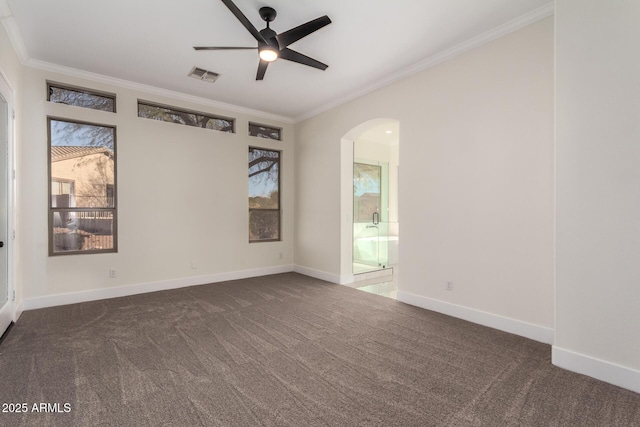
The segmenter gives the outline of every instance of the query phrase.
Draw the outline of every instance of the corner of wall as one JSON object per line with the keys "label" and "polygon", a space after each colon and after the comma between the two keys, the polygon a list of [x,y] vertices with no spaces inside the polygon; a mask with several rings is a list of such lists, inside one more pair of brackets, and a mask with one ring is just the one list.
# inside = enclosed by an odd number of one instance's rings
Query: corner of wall
{"label": "corner of wall", "polygon": [[554,345],[552,348],[552,364],[556,366],[570,371],[589,376],[602,381],[640,393],[640,371],[613,363],[568,350]]}
{"label": "corner of wall", "polygon": [[352,276],[337,275],[314,269],[298,265],[294,265],[293,270],[295,272],[315,278],[337,284],[347,284],[352,282],[353,280]]}

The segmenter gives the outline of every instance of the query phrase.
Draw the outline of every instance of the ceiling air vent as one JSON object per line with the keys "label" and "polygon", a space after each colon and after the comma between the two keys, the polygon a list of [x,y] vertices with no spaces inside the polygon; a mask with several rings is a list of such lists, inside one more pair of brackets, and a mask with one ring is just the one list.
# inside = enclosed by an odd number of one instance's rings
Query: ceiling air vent
{"label": "ceiling air vent", "polygon": [[188,76],[197,79],[205,81],[212,83],[216,81],[220,74],[214,72],[203,69],[197,67],[193,67],[193,69],[189,72]]}

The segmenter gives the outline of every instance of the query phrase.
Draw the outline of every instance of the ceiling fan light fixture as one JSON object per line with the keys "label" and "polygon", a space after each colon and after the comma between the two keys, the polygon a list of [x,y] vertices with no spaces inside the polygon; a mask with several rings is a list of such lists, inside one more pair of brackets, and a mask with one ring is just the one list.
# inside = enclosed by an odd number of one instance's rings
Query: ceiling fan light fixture
{"label": "ceiling fan light fixture", "polygon": [[[268,64],[280,58],[325,71],[329,66],[289,48],[288,46],[322,28],[331,23],[330,18],[325,15],[283,32],[277,33],[270,28],[270,23],[275,19],[277,12],[272,7],[260,7],[259,12],[260,16],[266,23],[266,27],[258,31],[232,0],[222,0],[222,2],[255,39],[258,43],[257,47],[260,59],[256,76],[256,80],[263,80]],[[195,50],[223,50],[256,49],[251,47],[217,46],[194,46]]]}
{"label": "ceiling fan light fixture", "polygon": [[261,47],[259,50],[259,55],[262,60],[267,62],[271,62],[275,61],[278,57],[278,51],[274,47],[268,45]]}

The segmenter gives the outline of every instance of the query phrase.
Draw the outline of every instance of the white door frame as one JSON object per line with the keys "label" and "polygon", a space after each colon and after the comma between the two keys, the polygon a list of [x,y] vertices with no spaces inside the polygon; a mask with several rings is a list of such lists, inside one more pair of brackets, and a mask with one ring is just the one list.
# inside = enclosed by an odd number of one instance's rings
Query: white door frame
{"label": "white door frame", "polygon": [[[7,103],[8,112],[7,117],[7,139],[6,180],[7,214],[7,232],[5,244],[5,248],[7,256],[7,276],[8,298],[10,321],[15,322],[19,314],[17,310],[15,298],[14,255],[15,236],[14,232],[15,228],[15,165],[14,157],[15,139],[15,115],[14,90],[10,85],[3,71],[0,68],[0,93]],[[4,333],[3,329],[0,334]]]}

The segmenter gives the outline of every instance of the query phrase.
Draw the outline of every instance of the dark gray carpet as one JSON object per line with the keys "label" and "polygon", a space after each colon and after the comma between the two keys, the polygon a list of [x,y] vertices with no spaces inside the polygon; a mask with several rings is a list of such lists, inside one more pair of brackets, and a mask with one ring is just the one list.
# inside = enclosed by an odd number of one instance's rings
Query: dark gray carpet
{"label": "dark gray carpet", "polygon": [[[292,273],[284,274],[25,312],[0,346],[0,403],[27,403],[27,414],[0,413],[0,425],[121,426],[496,426],[640,426],[640,395],[550,365],[550,347],[533,341],[399,303],[389,299]],[[50,412],[33,412],[33,404],[48,403]]]}

